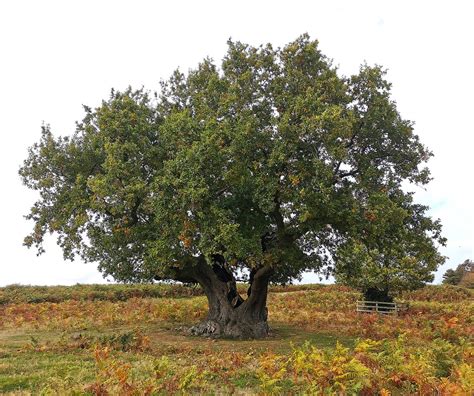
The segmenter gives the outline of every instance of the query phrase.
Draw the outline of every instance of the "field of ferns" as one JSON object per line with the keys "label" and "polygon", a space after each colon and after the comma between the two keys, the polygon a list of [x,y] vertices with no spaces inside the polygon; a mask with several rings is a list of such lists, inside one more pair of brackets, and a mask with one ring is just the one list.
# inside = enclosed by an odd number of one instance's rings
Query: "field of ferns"
{"label": "field of ferns", "polygon": [[80,285],[69,287],[34,287],[13,285],[0,289],[0,394],[86,395],[251,394],[372,395],[470,395],[474,388],[474,291],[460,287],[432,286],[400,296],[410,304],[408,312],[399,316],[356,313],[355,302],[362,297],[355,290],[335,285],[305,285],[271,288],[268,304],[271,336],[263,340],[216,340],[190,336],[186,329],[206,316],[207,301],[198,288],[172,285]]}

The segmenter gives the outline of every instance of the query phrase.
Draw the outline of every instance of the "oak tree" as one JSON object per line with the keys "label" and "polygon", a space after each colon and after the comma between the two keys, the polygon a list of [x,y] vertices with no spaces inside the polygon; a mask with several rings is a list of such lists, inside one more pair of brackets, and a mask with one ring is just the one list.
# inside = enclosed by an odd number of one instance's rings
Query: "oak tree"
{"label": "oak tree", "polygon": [[465,261],[457,266],[456,269],[448,269],[443,276],[443,284],[460,285],[471,287],[474,283],[473,279],[474,267],[474,261],[467,259]]}
{"label": "oak tree", "polygon": [[[36,246],[40,253],[46,233],[55,233],[66,258],[82,257],[86,261],[97,262],[102,273],[119,281],[144,281],[164,279],[200,284],[209,300],[209,312],[206,321],[191,328],[194,333],[230,337],[262,337],[268,334],[267,307],[268,282],[287,283],[309,270],[331,273],[340,261],[339,270],[350,272],[360,264],[355,258],[360,251],[377,252],[389,261],[402,260],[434,270],[442,259],[435,247],[441,241],[440,224],[427,216],[425,207],[413,203],[412,195],[403,191],[402,183],[427,184],[430,172],[422,165],[431,155],[413,131],[413,123],[400,117],[381,68],[364,65],[356,75],[344,78],[318,48],[318,44],[305,34],[281,49],[266,45],[257,48],[229,40],[228,51],[220,66],[207,58],[187,74],[177,71],[162,84],[158,95],[142,90],[115,91],[96,109],[85,107],[85,115],[72,136],[55,137],[48,126],[43,126],[41,141],[32,147],[20,173],[26,186],[39,191],[39,198],[27,217],[35,222],[33,231],[25,240],[26,246]],[[247,294],[241,296],[236,287],[236,280],[249,282]]]}

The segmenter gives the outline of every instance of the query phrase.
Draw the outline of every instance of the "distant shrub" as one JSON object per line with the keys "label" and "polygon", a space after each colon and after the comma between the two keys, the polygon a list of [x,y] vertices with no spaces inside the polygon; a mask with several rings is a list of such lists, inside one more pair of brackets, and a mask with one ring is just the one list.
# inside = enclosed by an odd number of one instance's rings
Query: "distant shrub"
{"label": "distant shrub", "polygon": [[474,299],[474,291],[462,287],[450,285],[446,285],[436,286],[429,285],[419,290],[402,293],[402,298],[408,300],[430,301],[445,302],[459,302]]}
{"label": "distant shrub", "polygon": [[201,289],[197,287],[178,284],[129,284],[91,285],[57,286],[25,286],[16,284],[0,288],[0,305],[12,303],[58,303],[69,300],[84,301],[93,301],[97,300],[110,301],[124,301],[133,298],[188,297],[203,295]]}
{"label": "distant shrub", "polygon": [[[0,288],[0,305],[12,303],[58,303],[71,300],[82,301],[94,301],[99,300],[116,302],[117,301],[124,301],[134,298],[159,298],[163,297],[172,298],[200,296],[204,295],[202,289],[196,285],[190,285],[161,283],[159,284],[97,284],[87,285],[79,284],[72,286],[34,286],[14,284]],[[277,285],[272,285],[269,290],[274,293],[312,290],[319,290],[334,285],[310,284],[303,284],[301,285],[289,285],[285,286]],[[249,285],[242,284],[238,284],[238,291],[242,294],[246,294]],[[352,289],[346,287],[336,286],[342,291],[347,291]]]}

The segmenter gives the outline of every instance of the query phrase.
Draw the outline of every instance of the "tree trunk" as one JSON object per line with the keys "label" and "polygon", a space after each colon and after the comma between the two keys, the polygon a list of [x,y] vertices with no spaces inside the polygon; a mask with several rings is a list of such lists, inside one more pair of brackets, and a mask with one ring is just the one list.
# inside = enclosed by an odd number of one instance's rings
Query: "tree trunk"
{"label": "tree trunk", "polygon": [[269,331],[267,320],[267,309],[266,305],[269,279],[271,275],[271,269],[267,266],[251,272],[251,283],[248,293],[248,297],[244,300],[237,291],[235,280],[231,272],[226,270],[224,262],[216,256],[216,263],[211,267],[206,264],[201,265],[195,275],[196,280],[202,287],[207,297],[209,305],[209,312],[206,320],[190,329],[191,334],[212,337],[245,338],[262,338],[267,336]]}

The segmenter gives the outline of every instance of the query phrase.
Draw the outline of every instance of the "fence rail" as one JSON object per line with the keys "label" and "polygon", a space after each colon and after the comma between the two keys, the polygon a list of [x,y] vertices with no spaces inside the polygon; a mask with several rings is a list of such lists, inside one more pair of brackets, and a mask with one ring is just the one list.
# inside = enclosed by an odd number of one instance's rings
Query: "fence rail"
{"label": "fence rail", "polygon": [[408,310],[408,303],[393,303],[389,302],[367,301],[357,301],[356,306],[356,311],[359,312],[375,313],[386,314],[392,314],[396,315],[401,312],[404,312]]}

